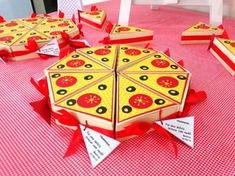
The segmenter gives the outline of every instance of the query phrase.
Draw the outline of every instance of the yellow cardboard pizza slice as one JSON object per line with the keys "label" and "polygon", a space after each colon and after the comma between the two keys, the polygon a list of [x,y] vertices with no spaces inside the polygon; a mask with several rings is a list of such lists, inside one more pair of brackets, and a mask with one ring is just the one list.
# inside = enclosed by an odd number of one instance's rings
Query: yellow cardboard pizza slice
{"label": "yellow cardboard pizza slice", "polygon": [[89,115],[93,118],[96,117],[104,119],[110,121],[112,121],[114,110],[114,97],[113,97],[115,89],[115,79],[113,75],[112,75],[107,78],[101,81],[99,81],[95,84],[87,88],[83,91],[77,93],[67,98],[63,101],[58,103],[57,106],[71,110]]}
{"label": "yellow cardboard pizza slice", "polygon": [[0,35],[11,34],[15,33],[16,32],[28,30],[29,28],[21,23],[19,20],[10,20],[12,21],[8,21],[1,23],[0,24]]}
{"label": "yellow cardboard pizza slice", "polygon": [[162,108],[167,107],[173,105],[177,105],[172,101],[161,95],[153,92],[130,80],[120,75],[119,74],[118,81],[118,96],[117,94],[118,100],[117,108],[118,114],[118,122],[121,122],[125,120],[130,119],[137,116],[158,110]]}
{"label": "yellow cardboard pizza slice", "polygon": [[40,25],[40,22],[45,18],[43,17],[35,17],[33,18],[23,18],[18,20],[22,23],[22,24],[31,28],[33,28],[37,26],[39,23]]}
{"label": "yellow cardboard pizza slice", "polygon": [[58,72],[51,72],[47,74],[49,87],[51,87],[50,94],[51,98],[52,96],[55,103],[56,102],[67,96],[72,93],[82,88],[83,88],[92,83],[107,75],[109,73],[80,73],[68,72],[64,73]]}
{"label": "yellow cardboard pizza slice", "polygon": [[166,55],[160,52],[156,52],[155,54],[149,56],[142,60],[139,60],[139,62],[135,64],[130,64],[130,67],[128,67],[125,69],[123,69],[123,72],[146,72],[144,73],[151,72],[185,72],[186,70],[170,58]]}
{"label": "yellow cardboard pizza slice", "polygon": [[56,31],[64,31],[68,33],[72,32],[70,31],[78,30],[77,26],[70,20],[69,19],[57,18],[48,17],[41,21],[41,22],[38,26],[37,24],[36,30],[37,30],[43,33],[43,31],[48,31],[52,32],[54,30],[56,34]]}
{"label": "yellow cardboard pizza slice", "polygon": [[235,40],[231,40],[227,39],[217,38],[222,44],[223,45],[234,55],[235,55]]}
{"label": "yellow cardboard pizza slice", "polygon": [[91,21],[93,21],[99,24],[102,24],[106,16],[106,14],[104,10],[99,10],[95,11],[91,11],[85,12],[85,11],[80,13],[81,18],[87,19]]}
{"label": "yellow cardboard pizza slice", "polygon": [[0,35],[0,45],[10,46],[12,45],[21,38],[23,37],[21,36],[23,36],[29,31],[17,31],[19,32],[14,32],[2,35]]}
{"label": "yellow cardboard pizza slice", "polygon": [[148,32],[152,33],[152,31],[150,30],[139,28],[131,26],[122,25],[118,24],[115,24],[113,27],[113,28],[110,34],[124,34],[135,33]]}
{"label": "yellow cardboard pizza slice", "polygon": [[116,57],[117,53],[117,45],[104,45],[106,46],[101,46],[89,48],[80,49],[81,52],[86,54],[89,57],[95,61],[100,63],[108,68],[113,69],[115,68]]}
{"label": "yellow cardboard pizza slice", "polygon": [[31,30],[29,31],[17,41],[13,44],[16,45],[23,45],[27,44],[27,41],[31,39],[36,41],[39,45],[40,46],[41,46],[47,43],[51,40],[50,38],[42,34],[35,30]]}
{"label": "yellow cardboard pizza slice", "polygon": [[154,53],[155,51],[153,50],[140,48],[128,45],[120,45],[119,52],[119,53],[117,64],[118,71],[119,70],[123,67],[140,59],[150,55]]}
{"label": "yellow cardboard pizza slice", "polygon": [[101,71],[107,71],[109,70],[105,67],[94,61],[90,59],[84,55],[76,51],[74,51],[69,55],[48,68],[46,69],[49,70],[53,71],[55,70],[63,72],[64,71]]}
{"label": "yellow cardboard pizza slice", "polygon": [[187,73],[178,73],[180,74],[174,73],[151,73],[135,74],[131,73],[133,74],[126,74],[134,80],[153,91],[159,92],[160,93],[179,103],[181,103],[185,96],[190,79],[190,75]]}
{"label": "yellow cardboard pizza slice", "polygon": [[212,26],[202,22],[200,22],[196,24],[185,30],[184,32],[206,32],[211,31],[209,32],[218,31],[222,30],[217,27],[213,26]]}

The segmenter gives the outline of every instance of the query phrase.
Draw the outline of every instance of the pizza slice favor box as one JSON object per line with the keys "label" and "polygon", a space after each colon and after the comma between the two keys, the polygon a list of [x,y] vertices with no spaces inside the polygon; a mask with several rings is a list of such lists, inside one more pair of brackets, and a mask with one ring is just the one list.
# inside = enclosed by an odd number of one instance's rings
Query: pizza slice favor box
{"label": "pizza slice favor box", "polygon": [[80,12],[80,19],[81,23],[86,25],[95,29],[102,30],[106,21],[106,16],[107,18],[106,12],[104,10],[100,10],[96,8],[91,9],[90,11],[86,11]]}
{"label": "pizza slice favor box", "polygon": [[[183,110],[185,101],[189,87],[191,75],[189,72],[174,61],[159,51],[157,51],[125,45],[106,45],[82,49],[75,51],[68,56],[44,70],[47,79],[52,110],[55,112],[62,109],[66,110],[73,114],[79,121],[83,125],[87,124],[91,126],[110,131],[118,138],[126,138],[119,135],[127,127],[136,122],[147,122],[151,123],[177,113]],[[89,69],[84,66],[89,64]]]}
{"label": "pizza slice favor box", "polygon": [[127,26],[117,24],[109,26],[106,28],[111,28],[106,30],[109,32],[109,36],[105,38],[104,38],[102,42],[105,44],[132,44],[136,45],[141,44],[146,44],[151,42],[153,38],[153,31],[136,27],[131,26]]}
{"label": "pizza slice favor box", "polygon": [[235,76],[235,40],[234,40],[219,38],[215,37],[217,38],[214,38],[210,45],[209,49],[210,51],[218,60],[232,75],[233,76]]}
{"label": "pizza slice favor box", "polygon": [[39,48],[49,43],[52,39],[56,38],[59,44],[65,42],[61,37],[61,32],[66,32],[72,37],[79,35],[79,30],[77,26],[71,20],[67,19],[60,18],[44,17],[33,17],[27,18],[17,19],[0,23],[0,50],[4,50],[8,52],[8,59],[16,61],[20,60],[24,60],[38,57],[38,55],[33,51],[28,50],[25,46],[27,45],[29,40],[34,40],[37,44]]}
{"label": "pizza slice favor box", "polygon": [[182,33],[181,40],[181,44],[194,44],[209,43],[212,37],[212,35],[218,36],[222,36],[224,31],[223,27],[217,26],[219,27],[212,26],[205,23],[200,22],[187,29]]}

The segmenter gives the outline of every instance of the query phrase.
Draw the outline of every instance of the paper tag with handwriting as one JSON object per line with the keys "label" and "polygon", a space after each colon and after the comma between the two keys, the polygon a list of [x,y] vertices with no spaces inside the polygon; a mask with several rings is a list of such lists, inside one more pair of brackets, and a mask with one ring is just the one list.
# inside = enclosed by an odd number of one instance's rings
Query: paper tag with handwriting
{"label": "paper tag with handwriting", "polygon": [[53,56],[59,56],[60,52],[60,49],[58,43],[56,39],[51,40],[48,44],[45,45],[36,52],[36,53],[41,54],[43,54]]}
{"label": "paper tag with handwriting", "polygon": [[116,140],[97,132],[91,129],[87,128],[84,130],[85,126],[81,125],[80,126],[87,150],[93,167],[95,167],[109,155],[120,143],[120,142]]}
{"label": "paper tag with handwriting", "polygon": [[181,140],[189,146],[193,148],[194,146],[194,117],[192,116],[189,117],[181,118],[167,120],[163,120],[162,123],[159,121],[156,122],[157,124],[161,126],[175,136],[179,139]]}

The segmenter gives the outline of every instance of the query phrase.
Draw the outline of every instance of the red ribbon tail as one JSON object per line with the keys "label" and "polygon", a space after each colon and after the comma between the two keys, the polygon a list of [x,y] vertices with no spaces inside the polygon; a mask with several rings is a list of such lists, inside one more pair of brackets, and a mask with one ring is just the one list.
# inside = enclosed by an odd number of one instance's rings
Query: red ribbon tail
{"label": "red ribbon tail", "polygon": [[70,43],[70,45],[76,48],[83,48],[88,47],[84,42],[76,41],[71,40]]}
{"label": "red ribbon tail", "polygon": [[39,48],[36,41],[34,40],[29,39],[27,42],[27,45],[25,45],[25,48],[33,52],[37,51]]}
{"label": "red ribbon tail", "polygon": [[41,59],[46,60],[50,58],[51,56],[52,58],[52,56],[44,54],[38,54]]}
{"label": "red ribbon tail", "polygon": [[182,60],[178,61],[178,64],[182,66],[183,68],[184,66],[184,62],[185,61]]}
{"label": "red ribbon tail", "polygon": [[53,118],[54,116],[56,120],[57,119],[61,124],[68,126],[78,126],[79,124],[79,122],[77,118],[65,110],[59,110],[58,113],[52,112]]}
{"label": "red ribbon tail", "polygon": [[159,125],[155,123],[153,125],[154,130],[159,134],[170,141],[173,147],[176,158],[178,157],[178,149],[177,144],[172,137],[171,134],[162,127]]}
{"label": "red ribbon tail", "polygon": [[70,47],[65,49],[64,48],[61,52],[60,50],[60,54],[59,58],[61,59],[68,55],[75,50],[74,48]]}
{"label": "red ribbon tail", "polygon": [[70,41],[70,37],[69,34],[63,31],[63,32],[60,33],[62,37],[66,42]]}
{"label": "red ribbon tail", "polygon": [[51,109],[48,103],[48,99],[49,98],[45,97],[44,98],[40,100],[35,102],[31,102],[30,104],[33,108],[35,112],[41,116],[50,126],[51,122]]}
{"label": "red ribbon tail", "polygon": [[42,79],[37,82],[31,77],[30,81],[39,92],[46,97],[49,95],[48,87],[47,82],[47,80],[46,79]]}
{"label": "red ribbon tail", "polygon": [[191,105],[199,103],[203,101],[207,98],[207,95],[205,91],[200,91],[196,92],[190,91],[192,92],[189,92],[186,100],[186,104],[190,104]]}
{"label": "red ribbon tail", "polygon": [[37,17],[37,15],[34,11],[31,15],[31,18],[33,18]]}
{"label": "red ribbon tail", "polygon": [[0,50],[0,56],[5,63],[7,63],[9,59],[10,56],[11,58],[11,55],[9,51],[5,49],[1,49],[3,50]]}
{"label": "red ribbon tail", "polygon": [[169,48],[165,50],[164,53],[165,54],[170,57],[170,52]]}
{"label": "red ribbon tail", "polygon": [[68,157],[76,153],[79,146],[83,140],[83,137],[82,136],[80,127],[78,126],[76,131],[74,133],[67,149],[66,153],[64,154],[64,158],[67,157]]}
{"label": "red ribbon tail", "polygon": [[226,30],[224,30],[224,31],[221,35],[221,37],[225,39],[229,39],[229,38],[228,34]]}
{"label": "red ribbon tail", "polygon": [[59,16],[58,14],[59,18],[64,18],[64,14],[65,15],[60,9],[59,12]]}

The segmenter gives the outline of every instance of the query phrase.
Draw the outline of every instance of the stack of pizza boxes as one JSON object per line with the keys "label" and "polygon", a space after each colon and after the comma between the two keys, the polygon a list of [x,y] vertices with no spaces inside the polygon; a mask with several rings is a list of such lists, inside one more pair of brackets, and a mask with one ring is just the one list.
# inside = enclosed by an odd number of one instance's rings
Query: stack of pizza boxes
{"label": "stack of pizza boxes", "polygon": [[49,67],[45,71],[48,81],[51,102],[53,111],[64,109],[75,115],[81,124],[86,124],[106,130],[111,130],[115,134],[123,130],[128,126],[136,122],[153,122],[162,118],[162,119],[179,111],[182,111],[189,85],[190,79],[190,73],[167,56],[162,52],[126,45],[106,45],[89,48],[81,49],[74,52],[68,56]]}
{"label": "stack of pizza boxes", "polygon": [[13,20],[0,23],[0,48],[1,50],[5,49],[10,52],[12,56],[11,60],[24,60],[33,58],[37,57],[37,53],[28,51],[25,46],[27,46],[29,40],[33,40],[36,41],[38,48],[43,46],[50,42],[54,38],[58,40],[58,44],[64,42],[61,36],[61,32],[64,31],[68,33],[71,37],[75,36],[79,34],[79,30],[75,24],[70,20],[61,18],[43,17],[34,17],[32,18],[26,18]]}

